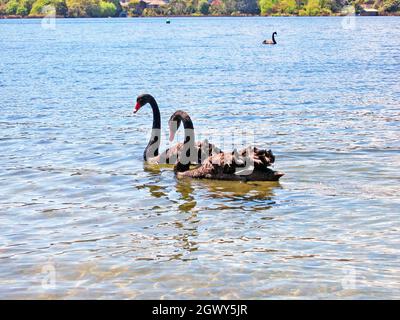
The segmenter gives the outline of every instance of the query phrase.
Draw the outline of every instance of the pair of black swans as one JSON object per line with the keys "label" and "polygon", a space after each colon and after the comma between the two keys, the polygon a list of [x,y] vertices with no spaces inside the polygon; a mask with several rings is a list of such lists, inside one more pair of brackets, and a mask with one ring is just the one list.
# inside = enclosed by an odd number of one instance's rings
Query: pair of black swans
{"label": "pair of black swans", "polygon": [[[179,110],[175,112],[170,118],[168,123],[170,131],[170,141],[172,141],[180,125],[183,124],[184,130],[184,142],[176,144],[159,154],[159,150],[161,139],[161,118],[158,105],[154,97],[149,94],[143,94],[137,97],[137,102],[133,113],[135,113],[146,104],[150,104],[153,114],[153,122],[151,136],[147,146],[144,151],[143,157],[145,161],[151,164],[174,164],[174,170],[177,178],[182,178],[186,177],[190,178],[243,181],[278,181],[284,174],[269,168],[276,159],[270,150],[266,150],[250,147],[238,151],[228,152],[223,152],[214,145],[205,140],[201,142],[195,142],[194,131],[192,120],[186,112]],[[197,165],[191,170],[191,165]]]}

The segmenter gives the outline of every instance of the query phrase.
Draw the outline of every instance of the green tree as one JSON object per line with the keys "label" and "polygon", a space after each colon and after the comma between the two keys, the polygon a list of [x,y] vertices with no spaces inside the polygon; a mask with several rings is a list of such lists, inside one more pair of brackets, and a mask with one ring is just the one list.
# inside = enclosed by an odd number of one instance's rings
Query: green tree
{"label": "green tree", "polygon": [[113,3],[116,9],[115,16],[119,15],[122,10],[122,8],[119,0],[102,0],[108,2]]}
{"label": "green tree", "polygon": [[196,9],[198,5],[197,0],[185,0],[186,7],[185,10],[185,14],[192,14],[196,12]]}
{"label": "green tree", "polygon": [[66,0],[66,2],[68,10],[68,16],[73,17],[96,17],[100,15],[100,1],[98,0]]}
{"label": "green tree", "polygon": [[187,3],[183,0],[171,0],[168,5],[167,12],[172,15],[184,15],[186,12],[187,7]]}
{"label": "green tree", "polygon": [[280,0],[279,5],[280,12],[288,14],[292,14],[296,12],[297,6],[296,1],[294,0]]}
{"label": "green tree", "polygon": [[210,11],[212,15],[222,15],[226,14],[225,7],[224,1],[223,3],[222,0],[214,0],[213,2],[212,0],[210,7]]}
{"label": "green tree", "polygon": [[18,6],[17,11],[16,9],[16,14],[19,15],[24,16],[28,15],[29,12],[27,7],[23,6],[25,5],[21,3]]}
{"label": "green tree", "polygon": [[116,15],[117,11],[117,9],[114,3],[110,2],[100,1],[100,16],[103,17],[112,17]]}
{"label": "green tree", "polygon": [[32,5],[30,12],[30,15],[38,16],[47,14],[45,6],[52,6],[55,8],[56,14],[57,15],[65,16],[66,15],[68,10],[67,7],[65,0],[36,0]]}
{"label": "green tree", "polygon": [[17,0],[10,0],[6,5],[5,11],[7,15],[15,15],[19,6],[19,4]]}
{"label": "green tree", "polygon": [[327,4],[326,8],[330,9],[333,12],[340,12],[343,7],[347,2],[344,0],[326,0]]}
{"label": "green tree", "polygon": [[320,7],[319,0],[308,0],[307,4],[305,7],[305,8],[307,15],[311,16],[315,16],[319,14],[320,12]]}
{"label": "green tree", "polygon": [[145,8],[143,11],[143,15],[146,16],[155,16],[159,15],[157,10],[154,8]]}
{"label": "green tree", "polygon": [[237,0],[236,3],[236,9],[242,13],[249,14],[259,14],[260,12],[260,8],[257,0]]}
{"label": "green tree", "polygon": [[19,15],[24,16],[28,15],[32,5],[32,0],[11,0],[9,1],[2,1],[0,4],[2,11],[3,14],[12,15]]}
{"label": "green tree", "polygon": [[201,14],[206,15],[210,14],[209,13],[209,8],[210,6],[207,0],[201,0],[198,5],[198,10]]}
{"label": "green tree", "polygon": [[229,15],[230,15],[236,11],[236,1],[234,0],[222,0],[224,5],[224,13],[222,14]]}
{"label": "green tree", "polygon": [[384,0],[382,8],[385,12],[391,12],[389,13],[400,11],[400,0]]}
{"label": "green tree", "polygon": [[273,13],[273,9],[277,0],[260,0],[259,4],[260,6],[261,14],[264,15],[268,15],[272,13]]}
{"label": "green tree", "polygon": [[143,1],[139,0],[130,0],[127,6],[128,9],[127,9],[130,15],[141,15],[146,6],[146,5]]}

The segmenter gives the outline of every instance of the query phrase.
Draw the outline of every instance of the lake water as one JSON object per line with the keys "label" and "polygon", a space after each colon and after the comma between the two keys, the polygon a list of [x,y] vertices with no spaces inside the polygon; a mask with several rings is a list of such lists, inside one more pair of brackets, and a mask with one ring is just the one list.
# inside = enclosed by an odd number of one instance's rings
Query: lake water
{"label": "lake water", "polygon": [[[168,26],[163,19],[95,19],[57,20],[55,25],[42,25],[40,20],[0,20],[0,298],[256,298],[400,298],[400,19],[394,17],[318,18],[173,18]],[[277,158],[274,168],[286,173],[279,183],[252,183],[205,181],[176,181],[171,167],[145,167],[141,157],[150,133],[152,110],[146,105],[136,115],[132,114],[136,96],[144,92],[152,93],[160,105],[163,129],[163,150],[167,144],[167,119],[177,109],[186,110],[192,116],[198,138],[207,138],[227,150],[241,141],[243,131],[252,137],[256,145],[272,149]],[[276,46],[265,46],[260,43],[274,31],[278,33]]]}

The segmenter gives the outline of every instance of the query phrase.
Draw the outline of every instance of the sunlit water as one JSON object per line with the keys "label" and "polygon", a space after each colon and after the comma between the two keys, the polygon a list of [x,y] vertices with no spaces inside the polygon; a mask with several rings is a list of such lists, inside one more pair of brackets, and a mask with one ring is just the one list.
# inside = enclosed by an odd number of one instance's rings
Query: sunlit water
{"label": "sunlit water", "polygon": [[[175,18],[167,26],[164,19],[101,19],[57,20],[55,30],[37,20],[0,20],[0,298],[394,298],[400,298],[400,19],[387,17],[358,17],[350,22],[337,18]],[[151,128],[151,109],[147,106],[134,116],[132,112],[136,96],[144,91],[153,94],[160,104],[164,134],[168,117],[177,109],[184,109],[192,115],[198,136],[226,146],[232,134],[245,130],[253,134],[255,144],[272,149],[276,157],[275,169],[286,173],[279,183],[247,183],[208,181],[177,181],[170,167],[143,167],[142,156]],[[276,46],[262,46],[261,41],[271,37],[272,30],[278,33]],[[163,149],[168,145],[163,135]]]}

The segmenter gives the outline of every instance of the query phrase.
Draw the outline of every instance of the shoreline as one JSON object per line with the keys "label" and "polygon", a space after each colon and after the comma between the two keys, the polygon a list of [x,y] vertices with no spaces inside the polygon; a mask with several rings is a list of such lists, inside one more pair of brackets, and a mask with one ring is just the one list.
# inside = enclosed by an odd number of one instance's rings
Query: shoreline
{"label": "shoreline", "polygon": [[[340,14],[322,15],[309,16],[291,15],[168,15],[162,16],[158,15],[150,16],[139,16],[117,17],[75,17],[59,16],[55,16],[54,18],[59,19],[108,19],[113,18],[121,19],[140,18],[174,18],[219,18],[223,17],[226,18],[259,17],[269,18],[274,17],[343,17],[348,15],[338,13]],[[47,16],[31,16],[9,15],[0,16],[0,19],[42,19]],[[392,14],[381,14],[374,17],[385,17],[389,16],[394,17],[400,17],[400,13],[396,14],[396,13]],[[370,16],[358,14],[354,16],[361,17],[372,17]],[[48,18],[53,18],[54,17],[47,17]]]}

